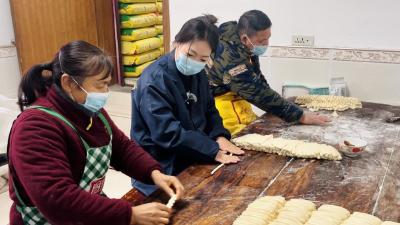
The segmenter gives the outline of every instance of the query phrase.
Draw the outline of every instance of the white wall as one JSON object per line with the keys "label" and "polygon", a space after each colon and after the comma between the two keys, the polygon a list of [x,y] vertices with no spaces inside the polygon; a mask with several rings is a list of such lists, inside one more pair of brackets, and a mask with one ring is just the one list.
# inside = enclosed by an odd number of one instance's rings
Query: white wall
{"label": "white wall", "polygon": [[0,46],[7,46],[11,44],[11,41],[14,41],[14,33],[12,21],[11,12],[10,7],[9,0],[0,0],[0,34],[1,32],[0,39]]}
{"label": "white wall", "polygon": [[0,58],[0,80],[1,78],[0,85],[0,94],[9,98],[16,98],[17,96],[17,91],[20,79],[20,76],[18,60],[16,55],[9,57]]}
{"label": "white wall", "polygon": [[18,85],[20,78],[20,73],[16,49],[12,44],[14,40],[14,33],[11,14],[10,6],[8,0],[0,0],[0,64],[0,95],[6,96],[10,98],[16,98]]}
{"label": "white wall", "polygon": [[[400,58],[400,28],[400,12],[400,0],[339,0],[335,1],[329,0],[321,0],[317,1],[307,0],[300,1],[292,0],[237,0],[233,1],[217,0],[170,0],[171,41],[183,23],[189,19],[205,13],[215,14],[218,18],[220,23],[231,20],[237,20],[243,12],[253,9],[260,9],[269,15],[273,24],[270,45],[275,46],[291,46],[291,36],[297,34],[315,36],[315,47],[325,47],[329,49],[337,48],[360,49],[375,49],[378,54],[383,50],[396,50],[391,59]],[[335,76],[343,76],[349,87],[351,95],[365,101],[400,105],[400,60],[394,60],[395,63],[361,62],[356,60],[352,61],[307,59],[302,56],[291,58],[276,56],[271,56],[271,47],[268,54],[260,59],[262,71],[273,89],[281,93],[283,82],[299,83],[310,85],[317,85],[328,86],[330,77]]]}
{"label": "white wall", "polygon": [[171,37],[174,37],[177,32],[184,22],[190,18],[206,13],[214,14],[223,22],[230,20],[238,20],[241,14],[251,9],[258,9],[264,11],[271,19],[273,24],[272,37],[270,44],[276,46],[286,46],[291,44],[291,36],[298,34],[315,36],[315,45],[319,47],[338,47],[361,48],[386,49],[400,49],[400,13],[397,12],[400,8],[400,1],[396,0],[338,0],[334,1],[330,0],[304,0],[300,1],[292,0],[236,0],[232,1],[220,0],[171,0],[170,4],[171,26]]}
{"label": "white wall", "polygon": [[[353,62],[333,61],[302,59],[262,57],[261,71],[266,71],[265,75],[271,87],[280,93],[282,88],[282,84],[286,82],[310,85],[311,86],[322,86],[329,87],[330,74],[333,73],[337,76],[344,77],[350,91],[350,95],[359,98],[364,101],[389,104],[394,105],[400,105],[400,64],[371,63],[369,62]],[[332,73],[332,67],[334,71]]]}

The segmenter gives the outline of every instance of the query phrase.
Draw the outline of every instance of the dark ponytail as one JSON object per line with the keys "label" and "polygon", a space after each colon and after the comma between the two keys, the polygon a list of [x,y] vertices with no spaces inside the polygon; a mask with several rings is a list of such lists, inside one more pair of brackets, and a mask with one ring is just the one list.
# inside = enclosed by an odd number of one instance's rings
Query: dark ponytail
{"label": "dark ponytail", "polygon": [[219,39],[219,34],[218,29],[216,25],[218,19],[212,15],[206,15],[194,18],[193,18],[188,21],[183,25],[181,29],[175,37],[175,43],[186,43],[191,42],[196,40],[200,41],[204,41],[208,42],[213,52],[215,51],[218,45]]}
{"label": "dark ponytail", "polygon": [[25,106],[29,105],[35,101],[38,96],[45,95],[49,86],[51,85],[52,81],[52,77],[47,77],[43,74],[45,70],[52,72],[52,62],[45,64],[39,64],[34,66],[30,68],[27,72],[22,78],[19,86],[18,95],[18,102],[21,112]]}
{"label": "dark ponytail", "polygon": [[108,55],[95,46],[83,41],[74,41],[64,45],[55,56],[51,62],[32,66],[22,78],[19,86],[18,97],[18,103],[21,110],[35,102],[38,97],[46,95],[47,91],[52,84],[55,84],[61,87],[61,76],[65,73],[75,78],[79,83],[83,82],[85,77],[90,76],[97,75],[101,73],[105,75],[105,78],[113,74],[114,67],[112,61]]}

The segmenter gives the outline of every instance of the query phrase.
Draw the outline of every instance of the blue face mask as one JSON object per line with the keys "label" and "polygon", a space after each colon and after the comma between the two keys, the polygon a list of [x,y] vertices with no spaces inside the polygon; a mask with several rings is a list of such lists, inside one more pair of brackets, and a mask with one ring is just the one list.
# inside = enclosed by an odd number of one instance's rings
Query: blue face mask
{"label": "blue face mask", "polygon": [[75,82],[87,95],[86,99],[84,104],[80,104],[84,107],[90,111],[95,113],[105,106],[106,102],[109,97],[110,93],[109,91],[103,93],[99,92],[87,92],[83,87],[78,84],[76,80],[72,78]]}
{"label": "blue face mask", "polygon": [[180,54],[180,55],[175,61],[177,68],[183,75],[188,75],[186,76],[194,75],[202,71],[206,65],[206,63],[199,62],[190,58],[184,54]]}
{"label": "blue face mask", "polygon": [[252,53],[258,56],[260,56],[264,54],[267,50],[267,46],[263,45],[255,45],[251,42],[250,38],[248,38],[252,46],[253,46]]}
{"label": "blue face mask", "polygon": [[108,98],[109,98],[110,92],[108,91],[104,93],[92,92],[87,92],[85,91],[87,94],[86,100],[84,104],[81,105],[92,112],[97,112],[102,108],[104,107]]}

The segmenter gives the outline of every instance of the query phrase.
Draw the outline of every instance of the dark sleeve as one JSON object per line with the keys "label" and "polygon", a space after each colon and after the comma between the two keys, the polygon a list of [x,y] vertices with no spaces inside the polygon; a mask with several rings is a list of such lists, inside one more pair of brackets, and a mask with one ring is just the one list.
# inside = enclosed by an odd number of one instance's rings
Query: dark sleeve
{"label": "dark sleeve", "polygon": [[283,119],[288,122],[293,122],[299,120],[303,114],[303,110],[295,104],[290,102],[285,99],[279,94],[271,88],[261,73],[256,73],[251,67],[247,66],[246,70],[239,74],[231,76],[231,81],[230,86],[232,91],[236,93],[244,99],[248,101],[264,111],[267,111]]}
{"label": "dark sleeve", "polygon": [[217,143],[204,133],[194,130],[188,130],[183,127],[180,122],[173,114],[173,106],[169,104],[167,94],[153,85],[150,85],[141,89],[140,109],[140,113],[149,129],[152,141],[157,145],[165,149],[186,149],[195,151],[210,159],[214,159],[219,149],[219,147]]}
{"label": "dark sleeve", "polygon": [[140,146],[134,141],[129,139],[114,123],[104,110],[104,114],[109,122],[113,133],[111,165],[117,170],[122,172],[130,177],[134,178],[144,183],[153,184],[151,177],[152,171],[157,170],[162,171],[161,167],[157,161],[153,159],[151,155],[149,154]]}
{"label": "dark sleeve", "polygon": [[10,139],[10,144],[9,159],[13,169],[17,173],[12,176],[11,182],[14,182],[14,177],[18,177],[18,184],[22,187],[29,199],[48,220],[52,224],[119,224],[124,225],[129,224],[131,215],[131,207],[129,203],[119,199],[110,199],[97,195],[90,194],[79,187],[74,181],[69,160],[66,154],[67,144],[65,138],[65,132],[55,125],[51,117],[44,115],[30,115],[24,120],[15,123]]}
{"label": "dark sleeve", "polygon": [[219,137],[224,137],[228,139],[228,141],[231,137],[231,136],[228,130],[224,128],[220,115],[217,109],[216,110],[215,102],[214,98],[207,84],[207,94],[208,92],[207,101],[207,112],[206,110],[207,125],[206,130],[210,137],[215,140]]}

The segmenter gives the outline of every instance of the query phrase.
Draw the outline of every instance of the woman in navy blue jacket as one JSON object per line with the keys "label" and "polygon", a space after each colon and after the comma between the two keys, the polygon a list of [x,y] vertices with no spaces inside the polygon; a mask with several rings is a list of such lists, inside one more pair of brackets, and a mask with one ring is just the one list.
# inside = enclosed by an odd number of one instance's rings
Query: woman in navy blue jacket
{"label": "woman in navy blue jacket", "polygon": [[[229,141],[230,135],[223,125],[208,86],[208,80],[204,70],[205,64],[209,62],[211,53],[217,48],[219,36],[218,29],[215,25],[217,19],[211,15],[205,15],[187,21],[176,36],[174,41],[175,49],[152,64],[145,70],[138,81],[137,86],[132,93],[132,118],[131,137],[135,140],[148,152],[161,163],[165,173],[175,175],[194,163],[207,163],[216,161],[222,163],[236,163],[240,160],[237,155],[245,153]],[[152,194],[156,187],[133,180],[132,185],[146,195]]]}

